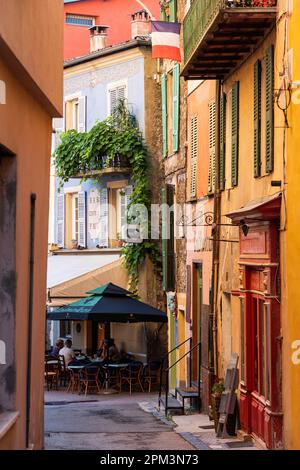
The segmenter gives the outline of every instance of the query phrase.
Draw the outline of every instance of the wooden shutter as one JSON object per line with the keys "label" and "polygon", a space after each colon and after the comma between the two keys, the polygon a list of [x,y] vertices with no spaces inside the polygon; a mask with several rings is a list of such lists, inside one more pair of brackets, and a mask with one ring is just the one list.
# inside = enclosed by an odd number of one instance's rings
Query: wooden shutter
{"label": "wooden shutter", "polygon": [[197,187],[197,169],[198,147],[198,116],[193,116],[190,121],[190,151],[191,159],[190,166],[191,170],[190,179],[191,177],[190,184],[190,197],[196,197]]}
{"label": "wooden shutter", "polygon": [[174,205],[174,189],[173,185],[166,185],[166,187],[162,189],[162,202],[163,206],[162,213],[162,253],[163,275],[163,289],[166,291],[173,291],[175,287],[175,274],[174,231],[174,211],[170,212],[170,218],[168,221],[168,209]]}
{"label": "wooden shutter", "polygon": [[168,5],[170,10],[169,19],[170,22],[176,22],[177,18],[177,0],[170,0]]}
{"label": "wooden shutter", "polygon": [[172,125],[173,129],[172,136],[173,140],[172,145],[173,152],[178,152],[179,148],[179,115],[180,101],[179,103],[180,97],[180,68],[179,64],[176,64],[173,69],[173,114]]}
{"label": "wooden shutter", "polygon": [[266,56],[266,172],[269,173],[273,171],[274,165],[274,46],[272,45],[268,50]]}
{"label": "wooden shutter", "polygon": [[109,91],[109,97],[110,107],[109,114],[111,115],[113,111],[116,106],[118,98],[117,91],[117,89],[112,89],[110,90]]}
{"label": "wooden shutter", "polygon": [[86,115],[87,115],[86,111],[86,107],[87,97],[85,96],[83,96],[79,98],[78,103],[78,132],[86,132]]}
{"label": "wooden shutter", "polygon": [[117,99],[120,100],[124,100],[126,96],[126,86],[124,85],[117,88]]}
{"label": "wooden shutter", "polygon": [[231,171],[231,183],[233,187],[238,185],[238,165],[239,143],[239,82],[236,82],[232,88],[232,148]]}
{"label": "wooden shutter", "polygon": [[162,103],[162,129],[163,149],[163,156],[167,156],[167,75],[163,73],[161,81]]}
{"label": "wooden shutter", "polygon": [[261,61],[258,59],[254,66],[254,177],[259,177],[261,174]]}
{"label": "wooden shutter", "polygon": [[219,189],[224,191],[225,187],[225,166],[226,144],[226,95],[224,92],[221,96],[220,103],[220,138],[219,161]]}
{"label": "wooden shutter", "polygon": [[130,202],[132,191],[133,193],[133,186],[131,185],[127,185],[124,190],[122,190],[123,193],[120,198],[121,202],[121,235],[124,240],[127,238],[127,234],[126,227],[128,223],[127,210],[128,212],[128,206]]}
{"label": "wooden shutter", "polygon": [[58,194],[57,197],[57,216],[56,233],[56,237],[57,245],[62,248],[64,248],[65,228],[65,195],[63,194]]}
{"label": "wooden shutter", "polygon": [[99,242],[99,246],[102,247],[108,247],[108,192],[107,188],[104,188],[99,191],[100,195],[100,225]]}
{"label": "wooden shutter", "polygon": [[87,243],[86,236],[86,224],[86,192],[81,190],[78,194],[78,244],[82,247],[86,248]]}
{"label": "wooden shutter", "polygon": [[216,144],[215,140],[216,136],[216,131],[215,127],[216,123],[216,105],[214,100],[209,103],[209,165],[208,188],[208,193],[214,192],[215,188],[215,150]]}

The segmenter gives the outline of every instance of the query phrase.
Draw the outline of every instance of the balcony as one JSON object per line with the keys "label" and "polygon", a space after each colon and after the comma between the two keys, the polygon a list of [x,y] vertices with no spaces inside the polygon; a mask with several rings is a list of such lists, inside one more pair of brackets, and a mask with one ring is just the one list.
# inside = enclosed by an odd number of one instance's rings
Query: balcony
{"label": "balcony", "polygon": [[128,158],[123,155],[117,154],[111,158],[102,156],[96,158],[90,163],[80,167],[76,177],[81,178],[91,176],[106,174],[117,173],[131,173],[131,166]]}
{"label": "balcony", "polygon": [[184,67],[181,75],[188,79],[217,79],[222,80],[236,69],[259,45],[276,24],[277,0],[194,0],[183,22],[184,40]]}

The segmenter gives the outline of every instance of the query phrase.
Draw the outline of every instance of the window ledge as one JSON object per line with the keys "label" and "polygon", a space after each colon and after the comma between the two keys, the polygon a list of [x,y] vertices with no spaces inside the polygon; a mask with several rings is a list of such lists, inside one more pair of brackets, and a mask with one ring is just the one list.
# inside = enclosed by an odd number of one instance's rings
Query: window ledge
{"label": "window ledge", "polygon": [[4,413],[0,413],[0,441],[15,423],[17,420],[19,416],[19,412],[2,412]]}

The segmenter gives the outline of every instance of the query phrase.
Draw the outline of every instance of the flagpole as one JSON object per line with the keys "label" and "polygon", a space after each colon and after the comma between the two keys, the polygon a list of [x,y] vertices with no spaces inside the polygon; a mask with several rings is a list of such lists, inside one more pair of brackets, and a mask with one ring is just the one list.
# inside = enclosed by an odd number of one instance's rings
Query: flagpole
{"label": "flagpole", "polygon": [[146,10],[150,18],[150,19],[155,20],[155,18],[152,14],[148,7],[140,0],[134,0],[138,3]]}

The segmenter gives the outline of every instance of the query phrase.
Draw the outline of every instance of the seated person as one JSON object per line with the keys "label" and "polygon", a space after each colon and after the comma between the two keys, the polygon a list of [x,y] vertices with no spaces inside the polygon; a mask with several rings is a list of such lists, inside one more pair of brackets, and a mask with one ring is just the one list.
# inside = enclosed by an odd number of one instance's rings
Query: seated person
{"label": "seated person", "polygon": [[50,352],[51,357],[58,358],[59,353],[60,355],[60,351],[64,346],[64,341],[61,339],[57,339],[56,343],[51,353]]}
{"label": "seated person", "polygon": [[116,363],[120,361],[120,354],[117,347],[116,346],[113,338],[110,339],[108,350],[108,359],[111,361]]}
{"label": "seated person", "polygon": [[76,357],[72,348],[72,341],[69,339],[67,339],[64,344],[66,345],[61,349],[60,348],[59,354],[64,356],[66,366],[68,366],[71,361]]}
{"label": "seated person", "polygon": [[104,360],[106,355],[105,352],[105,341],[103,340],[101,340],[96,354],[97,355],[97,359],[102,360]]}

